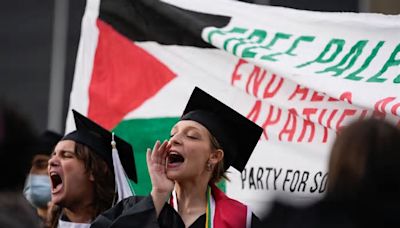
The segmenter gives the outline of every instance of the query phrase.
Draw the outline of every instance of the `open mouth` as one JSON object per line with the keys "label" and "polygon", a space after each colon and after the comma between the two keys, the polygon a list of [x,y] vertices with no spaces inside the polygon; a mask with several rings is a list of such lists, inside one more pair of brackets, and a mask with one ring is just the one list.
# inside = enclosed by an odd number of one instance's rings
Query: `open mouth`
{"label": "open mouth", "polygon": [[52,172],[51,174],[50,172],[50,177],[52,185],[52,193],[54,193],[59,192],[62,188],[63,184],[63,180],[62,180],[61,176],[54,172]]}
{"label": "open mouth", "polygon": [[184,161],[184,157],[178,153],[176,152],[170,152],[168,156],[168,164],[176,164],[183,163]]}

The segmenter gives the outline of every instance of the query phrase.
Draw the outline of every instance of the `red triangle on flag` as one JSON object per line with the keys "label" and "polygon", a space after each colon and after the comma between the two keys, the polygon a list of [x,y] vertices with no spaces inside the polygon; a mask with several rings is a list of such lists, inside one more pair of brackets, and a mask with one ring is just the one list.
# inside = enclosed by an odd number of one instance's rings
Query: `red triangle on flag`
{"label": "red triangle on flag", "polygon": [[156,58],[113,29],[111,26],[100,20],[97,20],[97,25],[99,29],[99,35],[89,90],[89,98],[88,117],[92,119],[107,129],[111,129],[115,127],[126,114],[139,107],[148,99],[156,94],[165,85],[176,77],[176,74]]}

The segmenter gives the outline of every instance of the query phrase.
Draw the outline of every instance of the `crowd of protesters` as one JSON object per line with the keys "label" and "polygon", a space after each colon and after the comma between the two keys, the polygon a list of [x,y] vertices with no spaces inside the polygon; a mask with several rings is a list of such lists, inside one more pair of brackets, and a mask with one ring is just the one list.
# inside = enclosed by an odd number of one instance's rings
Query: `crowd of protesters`
{"label": "crowd of protesters", "polygon": [[0,227],[189,227],[368,227],[372,225],[382,227],[395,227],[400,225],[400,176],[398,172],[400,165],[400,128],[380,119],[355,120],[339,132],[330,152],[327,192],[322,199],[310,205],[301,207],[275,201],[267,214],[255,216],[246,205],[228,197],[214,185],[226,175],[226,170],[231,166],[240,171],[244,168],[256,145],[262,132],[261,128],[215,98],[196,87],[180,119],[171,130],[171,138],[163,142],[157,141],[152,149],[147,150],[147,164],[153,189],[148,196],[132,196],[121,199],[121,186],[117,184],[116,158],[111,155],[116,148],[128,181],[137,181],[133,150],[130,144],[116,136],[93,121],[74,110],[76,130],[63,136],[54,132],[46,131],[37,137],[25,117],[5,104],[0,104]]}

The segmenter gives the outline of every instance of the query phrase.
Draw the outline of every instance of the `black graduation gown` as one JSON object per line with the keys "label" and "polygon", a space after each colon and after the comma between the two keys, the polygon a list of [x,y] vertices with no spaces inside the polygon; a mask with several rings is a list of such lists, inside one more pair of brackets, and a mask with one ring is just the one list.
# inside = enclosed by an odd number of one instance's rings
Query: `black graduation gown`
{"label": "black graduation gown", "polygon": [[134,197],[129,197],[123,200],[113,207],[104,212],[97,217],[91,224],[91,228],[103,228],[114,227],[119,228],[128,227],[135,228],[133,227],[148,228],[159,227],[156,213],[154,205],[151,196],[144,197],[136,196],[132,196]]}
{"label": "black graduation gown", "polygon": [[305,207],[297,207],[277,202],[275,202],[271,209],[270,213],[266,217],[262,219],[262,227],[275,228],[315,228],[319,227],[330,228],[336,227],[349,228],[354,227],[349,223],[350,219],[348,214],[339,210],[336,210],[336,205],[335,208],[331,208],[323,202],[320,202],[314,205],[309,206]]}
{"label": "black graduation gown", "polygon": [[[185,226],[180,216],[169,204],[165,204],[161,211],[158,219],[157,220],[156,211],[151,196],[141,197],[134,196],[123,200],[112,208],[99,215],[92,224],[90,228],[122,228],[126,227],[133,228],[137,227],[142,228],[184,228]],[[205,228],[206,215],[202,214],[189,228]],[[252,222],[252,227],[258,227],[259,220],[253,213]]]}
{"label": "black graduation gown", "polygon": [[[186,226],[185,225],[179,214],[175,211],[175,209],[168,204],[165,204],[160,214],[158,219],[160,227],[166,228],[168,227],[179,228],[183,228]],[[193,228],[204,228],[206,220],[206,216],[207,215],[203,214],[191,225],[188,227]]]}
{"label": "black graduation gown", "polygon": [[339,200],[323,199],[311,205],[304,207],[297,207],[277,202],[275,202],[270,211],[265,218],[262,219],[262,223],[260,227],[277,228],[335,228],[350,228],[373,227],[400,227],[400,207],[397,203],[397,206],[389,202],[373,202],[372,197],[371,199],[359,201],[345,200]]}
{"label": "black graduation gown", "polygon": [[[165,204],[161,212],[160,211],[159,221],[160,227],[166,227],[183,228],[186,226],[185,225],[179,214],[177,213],[175,209],[168,204]],[[191,228],[204,228],[206,223],[206,214],[202,214],[195,222],[188,227]],[[260,221],[253,213],[252,216],[252,222],[251,227],[259,227],[260,223]]]}

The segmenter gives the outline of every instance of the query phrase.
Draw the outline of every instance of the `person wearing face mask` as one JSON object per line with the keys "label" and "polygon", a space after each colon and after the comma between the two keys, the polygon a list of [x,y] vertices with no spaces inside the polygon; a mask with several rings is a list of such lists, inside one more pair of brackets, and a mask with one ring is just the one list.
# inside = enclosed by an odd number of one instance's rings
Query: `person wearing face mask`
{"label": "person wearing face mask", "polygon": [[40,218],[44,221],[46,221],[47,215],[48,204],[51,200],[51,190],[50,179],[48,175],[47,170],[48,161],[53,150],[58,141],[62,138],[62,135],[52,131],[48,130],[43,132],[38,139],[36,144],[33,148],[34,154],[32,161],[32,165],[28,176],[25,182],[23,193],[26,199],[35,207]]}

